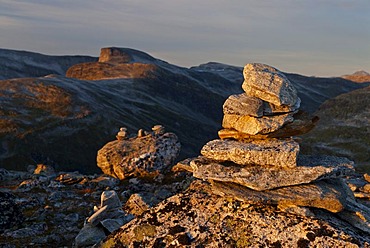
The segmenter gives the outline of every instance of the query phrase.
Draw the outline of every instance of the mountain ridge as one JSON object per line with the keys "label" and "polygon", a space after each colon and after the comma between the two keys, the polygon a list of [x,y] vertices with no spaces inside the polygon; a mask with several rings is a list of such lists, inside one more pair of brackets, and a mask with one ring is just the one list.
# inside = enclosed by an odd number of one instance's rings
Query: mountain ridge
{"label": "mountain ridge", "polygon": [[[129,63],[106,61],[102,62],[117,66],[126,66],[131,63],[142,63],[156,68],[149,76],[137,77],[132,74],[119,78],[115,77],[96,80],[82,80],[60,75],[57,70],[51,71],[53,75],[35,76],[27,70],[23,73],[24,78],[0,80],[0,110],[2,117],[0,121],[0,163],[6,168],[14,168],[14,163],[19,170],[31,163],[49,163],[61,170],[79,170],[85,173],[96,172],[96,152],[107,142],[113,140],[119,128],[125,126],[131,134],[142,128],[149,130],[153,125],[162,124],[167,130],[177,134],[182,144],[182,151],[180,158],[190,157],[198,154],[201,146],[208,140],[215,138],[219,129],[222,117],[222,104],[230,94],[242,93],[241,86],[243,79],[241,67],[230,66],[220,63],[212,62],[189,68],[180,67],[155,58],[143,52],[128,48],[111,48],[111,51],[119,49],[121,56],[126,54],[131,59]],[[316,78],[286,73],[287,76],[297,88],[299,96],[302,100],[302,109],[312,113],[326,100],[347,92],[364,87],[366,84],[359,84],[340,78]],[[84,61],[73,64],[69,68],[86,63],[98,63],[98,58],[83,58]],[[49,57],[55,62],[58,58]],[[18,75],[15,70],[12,75]],[[22,60],[15,62],[21,64]]]}

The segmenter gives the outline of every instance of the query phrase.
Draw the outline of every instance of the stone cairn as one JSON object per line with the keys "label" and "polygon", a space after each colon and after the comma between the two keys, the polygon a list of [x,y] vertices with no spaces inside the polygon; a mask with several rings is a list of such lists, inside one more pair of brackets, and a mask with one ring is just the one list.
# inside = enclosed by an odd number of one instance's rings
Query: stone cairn
{"label": "stone cairn", "polygon": [[213,193],[251,203],[275,204],[282,211],[307,215],[312,215],[311,207],[325,209],[331,212],[341,214],[345,219],[350,220],[362,230],[370,233],[370,210],[363,205],[359,206],[350,190],[341,178],[354,173],[353,163],[345,158],[325,156],[317,156],[299,155],[299,144],[294,136],[308,132],[315,126],[316,118],[310,119],[299,113],[300,100],[293,85],[283,73],[272,67],[262,64],[247,64],[244,68],[243,74],[245,79],[242,86],[244,93],[230,96],[223,105],[224,116],[222,125],[223,129],[219,131],[219,139],[213,140],[204,145],[201,151],[202,156],[181,162],[175,167],[192,171],[194,177],[211,182]]}
{"label": "stone cairn", "polygon": [[156,177],[169,171],[180,152],[181,145],[176,135],[170,132],[166,132],[165,127],[161,125],[154,125],[151,131],[146,131],[140,128],[137,132],[137,135],[129,133],[127,127],[121,127],[116,136],[117,139],[106,144],[98,151],[97,158],[97,166],[102,170],[104,174],[123,180],[130,177]]}

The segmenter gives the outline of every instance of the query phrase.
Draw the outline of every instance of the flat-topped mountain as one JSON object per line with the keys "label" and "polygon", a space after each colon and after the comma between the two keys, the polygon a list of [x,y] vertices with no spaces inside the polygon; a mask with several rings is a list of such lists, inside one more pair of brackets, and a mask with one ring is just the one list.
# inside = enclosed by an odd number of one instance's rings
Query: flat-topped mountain
{"label": "flat-topped mountain", "polygon": [[[1,167],[23,169],[29,164],[45,162],[64,170],[79,170],[83,172],[96,172],[96,152],[106,143],[113,140],[119,127],[127,127],[129,133],[136,133],[139,128],[148,129],[157,124],[163,124],[169,131],[177,134],[182,145],[180,158],[190,157],[198,154],[201,147],[206,141],[216,137],[222,118],[222,104],[229,95],[241,93],[240,85],[243,80],[242,67],[231,66],[214,62],[190,68],[185,68],[170,64],[140,51],[126,48],[104,48],[99,59],[88,57],[80,57],[48,56],[25,52],[13,51],[20,56],[9,56],[12,52],[8,50],[0,50],[0,56],[7,56],[7,60],[0,60],[1,69],[3,65],[16,64],[24,67],[7,67],[7,72],[0,71],[0,78],[9,78],[0,82],[0,140],[0,161]],[[340,78],[321,78],[307,77],[295,74],[286,74],[297,89],[297,94],[302,100],[301,109],[312,113],[326,100],[347,92],[364,87],[367,84],[359,84]],[[35,63],[29,61],[44,61],[37,64],[37,68],[48,68],[47,64],[54,65],[46,74],[35,74]],[[60,75],[67,70],[67,77]],[[43,76],[51,73],[58,75]],[[25,60],[26,55],[31,58]]]}

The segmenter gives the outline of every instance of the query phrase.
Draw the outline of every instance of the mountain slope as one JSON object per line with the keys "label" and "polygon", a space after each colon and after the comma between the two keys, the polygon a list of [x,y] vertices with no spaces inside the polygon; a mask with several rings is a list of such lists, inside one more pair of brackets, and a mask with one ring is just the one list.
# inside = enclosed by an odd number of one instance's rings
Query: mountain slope
{"label": "mountain slope", "polygon": [[314,130],[303,137],[304,141],[303,151],[307,153],[314,153],[319,152],[339,156],[344,156],[354,160],[359,167],[366,172],[370,172],[370,86],[340,95],[323,103],[315,114],[320,117],[320,121]]}
{"label": "mountain slope", "polygon": [[[179,137],[182,144],[181,158],[196,156],[204,143],[216,137],[222,121],[222,104],[229,95],[242,92],[242,68],[213,62],[188,69],[176,66],[155,58],[143,52],[125,48],[104,48],[99,63],[90,61],[74,65],[68,70],[67,76],[80,75],[84,80],[56,75],[36,78],[22,78],[7,80],[0,80],[0,163],[2,167],[15,169],[25,169],[27,165],[42,162],[54,165],[60,170],[79,170],[85,173],[97,172],[96,161],[96,152],[106,143],[114,139],[119,128],[125,126],[132,133],[136,133],[139,127],[149,131],[154,124],[163,124],[168,131],[175,132]],[[293,74],[287,74],[297,88],[302,101],[302,109],[312,112],[326,99],[366,86],[342,79],[332,78],[311,78]],[[153,69],[143,74],[137,71],[132,64],[142,65]],[[24,70],[24,76],[32,76],[28,72],[33,70]],[[95,72],[102,72],[103,78]],[[59,58],[53,58],[57,63]],[[61,59],[61,65],[66,60]],[[24,63],[22,60],[14,63]]]}
{"label": "mountain slope", "polygon": [[0,49],[0,80],[5,79],[17,78],[24,77],[36,77],[45,76],[49,74],[53,74],[64,75],[68,68],[75,64],[86,62],[92,62],[98,59],[93,57],[87,56],[53,56],[45,55],[37,53],[25,51],[20,51],[4,49]]}

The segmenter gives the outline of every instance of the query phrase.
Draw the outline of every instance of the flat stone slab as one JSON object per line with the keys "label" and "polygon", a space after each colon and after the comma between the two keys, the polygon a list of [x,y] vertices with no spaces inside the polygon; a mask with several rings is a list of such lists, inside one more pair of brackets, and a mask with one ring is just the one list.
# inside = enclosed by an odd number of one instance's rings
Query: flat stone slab
{"label": "flat stone slab", "polygon": [[224,140],[216,139],[205,144],[201,150],[201,154],[206,157],[214,160],[223,161],[231,161],[240,165],[257,165],[281,168],[294,168],[296,165],[297,158],[299,151],[299,144],[291,139],[280,140],[276,139],[257,140],[253,140],[249,142],[241,142],[233,140]]}
{"label": "flat stone slab", "polygon": [[243,72],[244,80],[242,87],[245,92],[250,96],[254,96],[272,104],[279,106],[283,105],[294,106],[298,100],[297,93],[296,89],[283,73],[273,67],[263,64],[255,63],[245,65]]}
{"label": "flat stone slab", "polygon": [[257,134],[267,134],[276,131],[282,127],[287,123],[293,122],[294,118],[293,117],[293,113],[288,113],[286,114],[276,115],[272,116],[254,117],[246,115],[225,114],[223,119],[222,126],[227,129],[234,129],[243,133],[254,135]]}
{"label": "flat stone slab", "polygon": [[[257,191],[261,191],[289,186],[311,183],[311,182],[330,178],[337,178],[352,174],[354,173],[353,163],[346,159],[338,161],[333,159],[331,163],[326,157],[322,157],[322,161],[318,160],[317,164],[313,164],[311,163],[307,165],[304,162],[291,169],[270,168],[259,166],[247,166],[243,167],[230,165],[227,166],[223,165],[216,161],[207,159],[203,157],[199,157],[190,162],[194,177],[205,180],[211,180],[236,183]],[[301,160],[308,160],[314,156],[307,156],[309,157]]]}
{"label": "flat stone slab", "polygon": [[223,105],[223,113],[226,114],[245,115],[257,117],[262,117],[263,115],[263,107],[264,105],[262,100],[258,98],[249,96],[245,93],[241,93],[243,94],[233,95],[229,96],[228,98]]}
{"label": "flat stone slab", "polygon": [[291,206],[295,206],[312,207],[325,209],[331,212],[337,213],[343,210],[346,205],[346,189],[344,189],[344,185],[338,181],[331,180],[328,182],[324,181],[320,181],[310,184],[287,187],[264,191],[256,191],[240,185],[232,183],[228,183],[213,181],[212,184],[212,192],[223,197],[228,197],[253,204],[257,203],[268,204],[276,204],[284,207]]}
{"label": "flat stone slab", "polygon": [[313,129],[316,125],[319,119],[317,116],[311,117],[303,115],[298,113],[299,114],[294,115],[294,121],[286,124],[281,128],[276,131],[266,134],[257,134],[253,135],[240,132],[234,129],[222,129],[217,133],[221,139],[234,139],[238,140],[253,139],[257,139],[280,138],[284,138],[301,135],[307,133]]}

